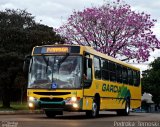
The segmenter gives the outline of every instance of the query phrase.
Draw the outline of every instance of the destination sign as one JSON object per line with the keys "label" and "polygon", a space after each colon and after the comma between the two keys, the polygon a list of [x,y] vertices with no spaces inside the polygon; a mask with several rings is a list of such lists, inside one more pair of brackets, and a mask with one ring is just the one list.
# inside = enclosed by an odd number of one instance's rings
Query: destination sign
{"label": "destination sign", "polygon": [[69,52],[69,48],[67,47],[47,47],[46,49],[46,53],[68,53]]}
{"label": "destination sign", "polygon": [[52,46],[47,46],[45,47],[35,47],[33,51],[33,54],[57,54],[72,53],[80,53],[80,47],[78,46],[65,46],[67,47],[63,46],[56,46],[50,47]]}

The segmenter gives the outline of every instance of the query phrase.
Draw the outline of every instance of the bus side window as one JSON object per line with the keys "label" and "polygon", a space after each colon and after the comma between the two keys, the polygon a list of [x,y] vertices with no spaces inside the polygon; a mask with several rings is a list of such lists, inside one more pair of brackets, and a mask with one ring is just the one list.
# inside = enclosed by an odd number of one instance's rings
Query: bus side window
{"label": "bus side window", "polygon": [[137,71],[133,71],[133,82],[134,86],[139,86],[140,84],[140,73]]}
{"label": "bus side window", "polygon": [[137,81],[136,86],[139,86],[140,84],[140,73],[141,72],[137,71]]}
{"label": "bus side window", "polygon": [[109,62],[109,66],[110,74],[110,80],[112,81],[116,81],[116,64],[113,62]]}
{"label": "bus side window", "polygon": [[95,56],[93,62],[94,60],[94,75],[96,79],[101,79],[101,72],[100,63],[100,59],[96,57]]}
{"label": "bus side window", "polygon": [[85,56],[84,65],[84,72],[83,77],[84,75],[84,80],[88,80],[91,81],[92,79],[92,69],[89,65],[89,61],[91,61],[91,59],[90,58],[86,58]]}
{"label": "bus side window", "polygon": [[122,73],[123,81],[124,84],[128,84],[128,71],[126,67],[123,67]]}
{"label": "bus side window", "polygon": [[128,69],[128,81],[129,85],[133,85],[133,71],[130,69]]}
{"label": "bus side window", "polygon": [[117,82],[122,83],[122,66],[117,64]]}
{"label": "bus side window", "polygon": [[87,73],[86,77],[87,75],[87,80],[92,80],[92,73],[91,68],[87,68]]}
{"label": "bus side window", "polygon": [[108,65],[108,61],[103,59],[101,59],[101,65],[102,75],[102,79],[107,80],[109,80],[109,74]]}

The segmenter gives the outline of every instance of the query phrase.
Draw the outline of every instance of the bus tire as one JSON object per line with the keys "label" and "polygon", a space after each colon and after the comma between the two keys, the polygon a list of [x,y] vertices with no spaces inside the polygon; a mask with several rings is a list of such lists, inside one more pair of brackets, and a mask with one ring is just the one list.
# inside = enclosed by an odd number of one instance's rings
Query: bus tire
{"label": "bus tire", "polygon": [[124,116],[128,116],[130,112],[130,101],[128,100],[126,100],[125,109],[119,110],[117,110],[117,115]]}
{"label": "bus tire", "polygon": [[56,116],[55,112],[51,111],[45,111],[46,116],[49,118],[54,118]]}
{"label": "bus tire", "polygon": [[90,118],[96,118],[99,114],[100,107],[99,104],[100,106],[98,99],[95,98],[93,101],[92,106],[92,110],[86,111],[86,116]]}

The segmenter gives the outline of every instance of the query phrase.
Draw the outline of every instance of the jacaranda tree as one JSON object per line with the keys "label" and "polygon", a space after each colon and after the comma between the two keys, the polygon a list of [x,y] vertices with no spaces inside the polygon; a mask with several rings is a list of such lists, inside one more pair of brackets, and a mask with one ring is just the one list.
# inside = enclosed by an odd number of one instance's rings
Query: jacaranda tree
{"label": "jacaranda tree", "polygon": [[157,20],[151,19],[151,15],[143,13],[136,12],[131,9],[130,5],[124,3],[118,0],[117,2],[106,3],[101,6],[97,7],[86,8],[82,11],[73,11],[73,13],[68,19],[66,24],[55,30],[64,37],[67,43],[72,44],[76,44],[92,46],[95,49],[110,56],[124,60],[128,60],[133,59],[139,62],[147,61],[150,55],[150,51],[152,51],[156,48],[160,48],[160,42],[153,33],[151,29],[156,21]]}

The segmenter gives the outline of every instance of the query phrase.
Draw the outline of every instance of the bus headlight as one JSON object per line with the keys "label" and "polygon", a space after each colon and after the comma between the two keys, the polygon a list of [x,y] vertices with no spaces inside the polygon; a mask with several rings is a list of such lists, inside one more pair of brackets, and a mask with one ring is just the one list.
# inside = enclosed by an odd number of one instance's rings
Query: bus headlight
{"label": "bus headlight", "polygon": [[[65,104],[70,105],[76,104],[79,103],[80,99],[80,97],[78,97],[72,96],[74,97],[70,97],[66,98],[65,103]],[[76,107],[76,106],[75,105],[75,107]]]}
{"label": "bus headlight", "polygon": [[35,99],[35,98],[31,96],[27,99],[30,101],[34,101]]}
{"label": "bus headlight", "polygon": [[71,101],[74,102],[78,101],[77,100],[77,97],[71,97]]}

